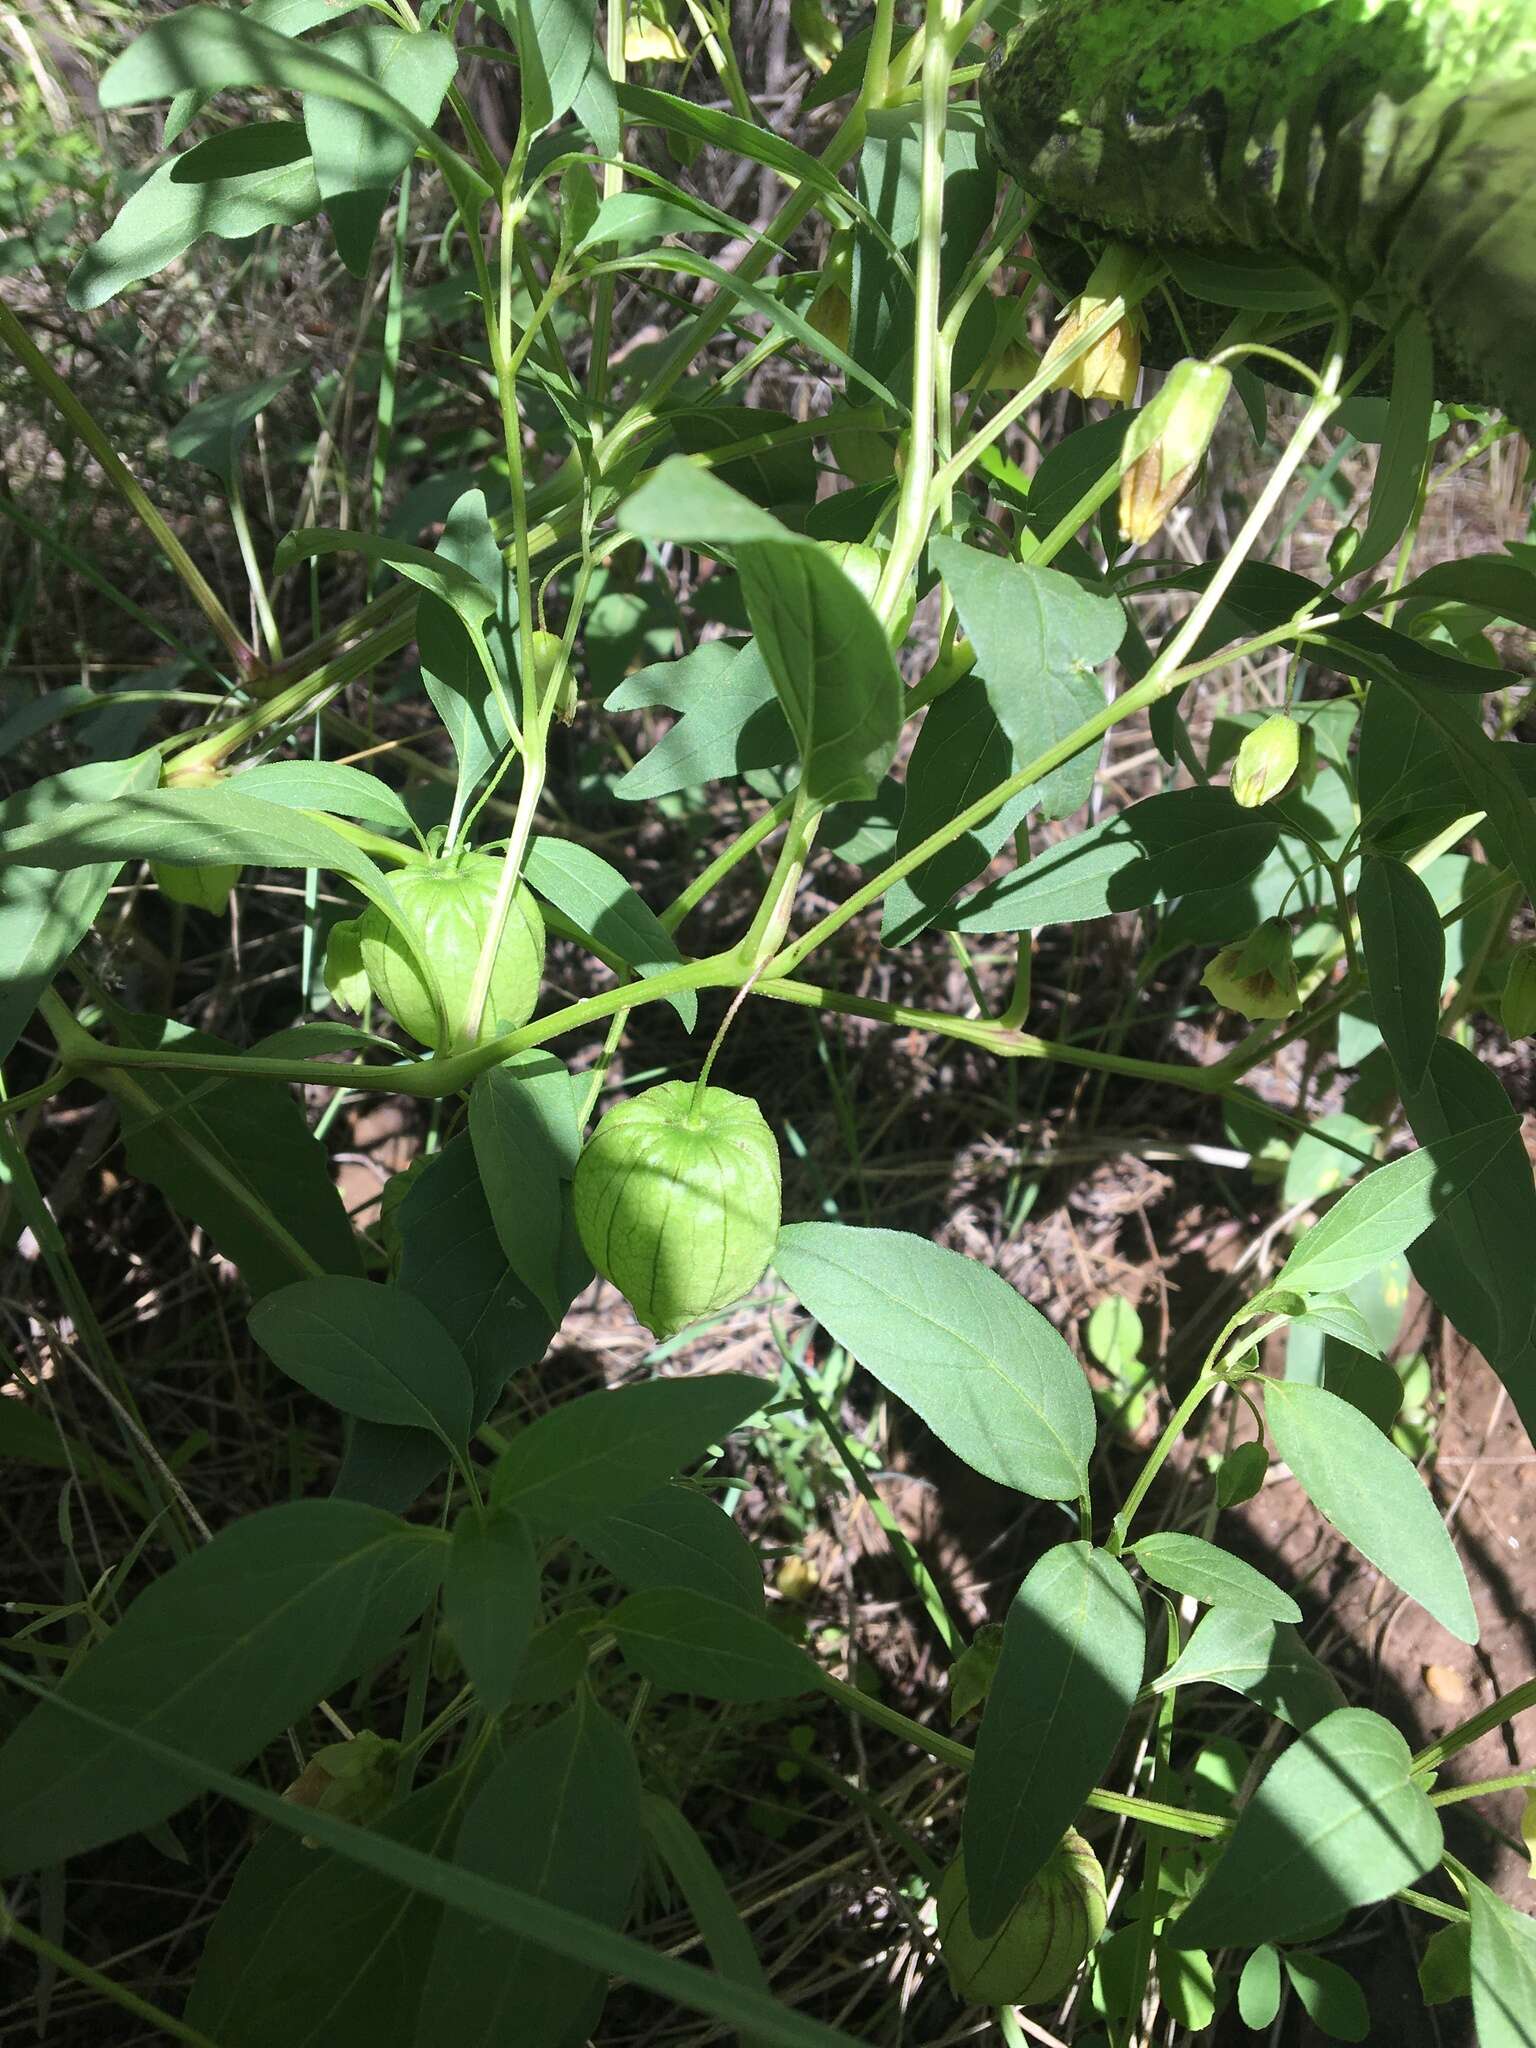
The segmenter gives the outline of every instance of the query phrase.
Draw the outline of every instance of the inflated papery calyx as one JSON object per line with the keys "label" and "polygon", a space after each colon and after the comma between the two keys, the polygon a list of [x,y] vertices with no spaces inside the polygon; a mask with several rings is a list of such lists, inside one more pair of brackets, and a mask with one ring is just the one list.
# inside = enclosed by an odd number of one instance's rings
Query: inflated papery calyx
{"label": "inflated papery calyx", "polygon": [[608,1112],[583,1151],[574,1181],[575,1215],[583,1246],[596,1268],[627,1298],[638,1319],[662,1339],[748,1293],[766,1270],[776,1241],[782,1206],[777,1143],[755,1102],[724,1089],[674,1081],[654,1087]]}
{"label": "inflated papery calyx", "polygon": [[[410,943],[379,907],[370,905],[354,925],[364,974],[376,999],[412,1037],[433,1050],[452,1051],[520,1027],[532,1017],[542,979],[546,940],[542,914],[525,886],[516,890],[503,929],[478,1032],[471,1039],[465,1026],[478,959],[490,930],[503,864],[499,856],[471,851],[403,871],[392,878],[391,890],[410,932]],[[419,963],[429,961],[442,1001],[442,1013]]]}
{"label": "inflated papery calyx", "polygon": [[945,1874],[938,1893],[938,1930],[954,1995],[969,2003],[988,2005],[1030,2005],[1055,1999],[1067,1986],[1103,1930],[1108,1912],[1104,1872],[1088,1843],[1072,1829],[1067,1831],[1046,1865],[1027,1888],[1001,1927],[985,1940],[976,1935],[969,1916],[969,1896],[963,1858],[957,1859]]}

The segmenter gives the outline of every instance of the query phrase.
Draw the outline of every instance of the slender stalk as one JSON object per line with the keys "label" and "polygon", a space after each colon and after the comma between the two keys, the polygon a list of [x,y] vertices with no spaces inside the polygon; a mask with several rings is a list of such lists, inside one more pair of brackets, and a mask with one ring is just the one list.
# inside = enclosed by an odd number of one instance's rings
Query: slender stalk
{"label": "slender stalk", "polygon": [[94,456],[111,485],[145,527],[228,652],[239,674],[247,674],[255,664],[255,652],[164,518],[127,467],[93,417],[68,384],[33,343],[15,314],[0,300],[0,341],[4,342]]}
{"label": "slender stalk", "polygon": [[189,2048],[218,2048],[218,2044],[196,2029],[144,1999],[44,1937],[15,1916],[0,1901],[0,1944],[11,1941],[86,1987],[168,2039],[187,2044]]}
{"label": "slender stalk", "polygon": [[928,535],[933,474],[940,329],[940,268],[948,97],[953,63],[952,31],[959,12],[957,0],[927,0],[925,19],[927,34],[923,65],[919,231],[915,284],[911,418],[895,529],[872,607],[887,625],[894,614]]}
{"label": "slender stalk", "polygon": [[1487,1707],[1419,1752],[1412,1760],[1411,1771],[1416,1775],[1436,1770],[1449,1758],[1517,1715],[1536,1706],[1536,1679],[1528,1680],[1496,1699]]}
{"label": "slender stalk", "polygon": [[1115,1519],[1105,1545],[1108,1555],[1119,1556],[1123,1550],[1134,1517],[1157,1475],[1203,1401],[1222,1382],[1218,1375],[1205,1373],[1196,1381],[1170,1419],[1162,1435],[1148,1456],[1122,1508]]}

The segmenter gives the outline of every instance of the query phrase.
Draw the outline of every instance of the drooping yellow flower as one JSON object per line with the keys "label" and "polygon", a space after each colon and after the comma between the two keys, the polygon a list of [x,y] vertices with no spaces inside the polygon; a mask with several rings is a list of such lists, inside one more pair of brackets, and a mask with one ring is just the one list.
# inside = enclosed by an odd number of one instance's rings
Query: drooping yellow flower
{"label": "drooping yellow flower", "polygon": [[1221,1005],[1252,1021],[1284,1019],[1301,1007],[1289,928],[1281,918],[1266,919],[1249,937],[1222,948],[1202,975],[1202,985]]}

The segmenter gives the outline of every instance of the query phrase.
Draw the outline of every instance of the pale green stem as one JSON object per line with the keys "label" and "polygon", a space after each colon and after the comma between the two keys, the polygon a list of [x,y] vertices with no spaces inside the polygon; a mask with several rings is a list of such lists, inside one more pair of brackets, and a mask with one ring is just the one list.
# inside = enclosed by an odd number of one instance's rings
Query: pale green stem
{"label": "pale green stem", "polygon": [[1109,1556],[1120,1556],[1136,1513],[1164,1463],[1181,1438],[1186,1427],[1204,1400],[1223,1381],[1215,1374],[1203,1374],[1180,1403],[1147,1459],[1122,1508],[1115,1519],[1105,1545]]}
{"label": "pale green stem", "polygon": [[911,415],[906,450],[906,461],[894,532],[872,607],[887,625],[896,613],[928,534],[931,517],[929,490],[933,477],[940,321],[940,269],[948,98],[953,59],[951,32],[960,11],[956,0],[927,0],[925,19],[927,37],[923,66],[918,253],[916,261]]}
{"label": "pale green stem", "polygon": [[32,342],[14,313],[0,300],[0,341],[4,342],[94,456],[108,480],[151,535],[243,675],[252,666],[254,651],[181,543],[76,394]]}
{"label": "pale green stem", "polygon": [[227,482],[231,521],[268,655],[273,661],[282,659],[280,635],[271,607],[263,573],[256,552],[249,524],[242,483],[237,467],[232,466]]}

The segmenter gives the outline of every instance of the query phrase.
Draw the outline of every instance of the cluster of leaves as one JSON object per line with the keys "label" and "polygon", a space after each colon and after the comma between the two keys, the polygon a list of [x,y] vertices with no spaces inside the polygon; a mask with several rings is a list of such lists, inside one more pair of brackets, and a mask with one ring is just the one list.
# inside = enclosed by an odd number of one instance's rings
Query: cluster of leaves
{"label": "cluster of leaves", "polygon": [[[754,120],[722,17],[708,20],[730,115],[627,75],[677,43],[666,9],[619,9],[604,42],[576,0],[362,11],[339,0],[260,0],[240,14],[197,5],[157,20],[105,73],[104,106],[170,101],[165,156],[74,271],[73,306],[97,308],[192,247],[325,216],[344,265],[367,275],[384,215],[434,172],[472,262],[453,290],[485,332],[477,371],[501,418],[501,454],[441,505],[441,535],[300,527],[260,564],[240,495],[244,439],[287,378],[204,400],[170,441],[223,485],[252,584],[253,646],[109,450],[92,449],[179,570],[221,650],[229,699],[208,727],[47,776],[0,805],[0,1051],[41,1014],[57,1053],[13,1110],[86,1079],[116,1102],[130,1171],[207,1234],[251,1296],[250,1333],[277,1369],[346,1419],[334,1494],[260,1510],[200,1543],[177,1495],[163,1509],[173,1561],[51,1684],[8,1672],[38,1702],[0,1752],[0,1872],[15,1877],[164,1823],[201,1791],[268,1821],[210,1930],[187,2022],[217,2041],[585,2040],[616,1977],[785,2047],[847,2038],[773,1997],[723,1871],[636,1736],[647,1715],[831,1696],[954,1772],[972,1925],[1000,1929],[1085,1811],[1138,1824],[1128,1905],[1091,1956],[1091,2007],[1128,2042],[1150,1993],[1195,2033],[1226,2003],[1267,2027],[1286,1985],[1328,2032],[1364,2038],[1362,1994],[1319,1946],[1347,1913],[1402,1895],[1446,1927],[1425,1955],[1436,1994],[1469,1993],[1486,2043],[1531,2039],[1534,1927],[1445,1855],[1430,1752],[1345,1696],[1302,1642],[1298,1602],[1214,1535],[1265,1478],[1262,1436],[1218,1462],[1201,1526],[1131,1534],[1158,1470],[1206,1400],[1258,1402],[1278,1459],[1344,1542],[1463,1643],[1479,1632],[1465,1573],[1402,1429],[1384,1282],[1410,1270],[1536,1424],[1536,1188],[1515,1115],[1465,1023],[1521,988],[1510,920],[1536,889],[1529,750],[1486,730],[1483,702],[1510,685],[1486,629],[1536,625],[1530,548],[1411,571],[1412,536],[1444,437],[1491,446],[1501,424],[1436,408],[1434,351],[1412,320],[1373,345],[1393,366],[1384,414],[1345,394],[1349,312],[1332,280],[1185,262],[1179,283],[1228,322],[1216,407],[1234,380],[1269,459],[1260,505],[1222,558],[1193,569],[1128,548],[1109,503],[1176,431],[1172,406],[1091,419],[1021,472],[1000,445],[1038,397],[1133,345],[1149,264],[1086,296],[1045,363],[1021,362],[1018,305],[987,289],[1006,263],[1033,289],[1024,197],[1000,183],[963,84],[980,21],[934,0],[920,35],[897,37],[891,6],[846,47],[800,23],[848,120],[819,160]],[[1286,1120],[1240,1084],[1294,1036],[1353,1075],[1347,1110],[1304,1132],[1285,1166],[1289,1207],[1327,1207],[1220,1335],[1113,1519],[1095,1497],[1095,1391],[1058,1330],[985,1265],[911,1234],[818,1219],[778,1230],[772,1272],[814,1327],[973,1471],[1076,1522],[1018,1585],[999,1635],[965,1646],[939,1602],[957,1702],[983,1711],[974,1751],[835,1678],[769,1607],[754,1550],[710,1493],[736,1431],[780,1406],[774,1381],[729,1373],[654,1379],[564,1400],[530,1423],[501,1407],[592,1278],[570,1195],[602,1077],[575,1073],[549,1042],[664,1000],[693,1033],[702,989],[824,1008],[1212,1094],[1256,1162]],[[213,910],[245,867],[325,873],[353,916],[327,920],[326,980],[366,1021],[301,1023],[244,1048],[120,1004],[79,951],[126,862]],[[690,805],[711,782],[743,783],[767,806],[661,914],[546,801],[553,734],[600,678],[599,607],[657,587],[621,564],[707,558],[716,636],[603,679],[609,720],[664,706],[679,715],[657,744],[601,784],[609,804]],[[1217,950],[1206,984],[1274,1021],[1204,1069],[1027,1036],[1033,938],[1129,911],[1145,920],[1144,981],[1193,949]],[[444,1143],[393,1182],[375,1234],[350,1224],[294,1082],[448,1101],[462,1114]],[[873,910],[885,947],[1009,945],[1017,988],[998,1016],[914,1011],[802,980],[801,966]],[[444,798],[322,755],[336,693],[410,644],[454,762]],[[1367,519],[1322,582],[1253,558],[1267,516],[1331,419],[1381,449]],[[772,171],[790,196],[733,273],[696,248],[738,224],[622,148],[641,129]],[[284,1800],[233,1772],[404,1649],[412,1674],[405,1724],[319,1751]],[[537,1013],[498,994],[497,963],[518,892],[589,961],[594,990]],[[1266,1731],[1203,1799],[1168,1796],[1179,1706],[1201,1685],[1237,1694]],[[606,356],[617,280],[701,279],[716,295],[623,382]],[[1207,672],[1276,649],[1286,660],[1286,772],[1260,773],[1266,721],[1186,717]],[[704,893],[778,830],[779,856],[748,928],[721,951],[690,958],[674,935]],[[318,593],[357,569],[392,578],[366,608],[286,658],[274,592],[302,564]],[[1155,792],[1056,835],[1094,796],[1105,733],[1144,712],[1165,769]],[[737,372],[786,351],[842,386],[808,425],[733,403]],[[449,943],[399,880],[476,854],[499,879]],[[1269,442],[1265,359],[1322,328],[1325,370],[1290,438]],[[713,1967],[678,1960],[624,1932],[646,1872],[685,1900]],[[477,60],[516,72],[520,120],[503,165],[457,86],[471,19]],[[1134,1327],[1116,1313],[1089,1331],[1123,1430],[1156,1392]],[[796,891],[819,846],[859,872],[853,891],[807,926]],[[425,991],[425,1028],[403,1017],[357,930],[383,931]],[[769,272],[813,211],[837,237],[826,273]],[[727,325],[743,352],[716,396],[687,383],[689,366]],[[39,1196],[32,1226],[78,1323],[90,1313]],[[1118,1761],[1150,1729],[1157,1797],[1111,1789]],[[1193,477],[1214,413],[1155,486],[1157,518]],[[366,1027],[393,1003],[430,1058]],[[7,313],[0,334],[51,391],[35,346]],[[573,306],[591,342],[584,377],[561,342]],[[1285,1337],[1285,1376],[1259,1374],[1269,1335]],[[32,1187],[8,1119],[6,1177]],[[836,1415],[816,1414],[866,1487]],[[907,639],[917,599],[939,622]]]}

